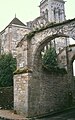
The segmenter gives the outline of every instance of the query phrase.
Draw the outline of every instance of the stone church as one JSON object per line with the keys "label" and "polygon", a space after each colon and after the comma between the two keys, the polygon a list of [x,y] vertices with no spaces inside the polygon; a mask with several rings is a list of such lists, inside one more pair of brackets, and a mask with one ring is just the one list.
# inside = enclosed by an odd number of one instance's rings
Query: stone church
{"label": "stone church", "polygon": [[16,15],[15,18],[4,28],[6,29],[4,29],[0,32],[1,38],[0,36],[1,42],[1,49],[0,47],[1,52],[0,50],[1,54],[2,54],[11,52],[14,57],[16,57],[16,47],[18,43],[19,41],[20,43],[20,41],[24,36],[26,34],[31,30],[29,29],[28,29],[26,25],[23,23],[17,18],[16,19]]}
{"label": "stone church", "polygon": [[[40,3],[39,8],[40,6],[40,16],[35,19],[32,21],[27,22],[27,25],[26,25],[23,23],[17,18],[16,19],[16,15],[15,17],[0,33],[1,35],[0,40],[1,38],[1,43],[0,47],[1,46],[0,50],[1,54],[6,53],[7,53],[11,52],[15,58],[16,56],[16,47],[18,43],[23,38],[25,34],[29,33],[30,31],[38,29],[50,23],[58,23],[62,22],[66,20],[65,13],[65,9],[64,4],[66,3],[62,0],[42,0]],[[56,44],[58,51],[65,45],[65,41],[60,39],[60,40],[61,41],[57,40]],[[61,48],[58,47],[60,46]],[[62,45],[61,43],[62,41]]]}

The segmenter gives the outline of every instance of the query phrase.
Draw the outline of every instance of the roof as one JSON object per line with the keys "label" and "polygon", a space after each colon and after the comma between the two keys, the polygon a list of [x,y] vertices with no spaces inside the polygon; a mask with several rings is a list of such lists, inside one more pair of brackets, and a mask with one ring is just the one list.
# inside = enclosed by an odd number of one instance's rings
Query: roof
{"label": "roof", "polygon": [[25,24],[21,22],[18,18],[15,17],[9,24],[9,25],[14,24],[23,26],[27,26]]}
{"label": "roof", "polygon": [[13,24],[23,26],[23,27],[26,26],[25,24],[21,22],[18,18],[15,17],[5,28],[5,29],[3,29],[0,33],[3,33],[4,32],[6,28]]}

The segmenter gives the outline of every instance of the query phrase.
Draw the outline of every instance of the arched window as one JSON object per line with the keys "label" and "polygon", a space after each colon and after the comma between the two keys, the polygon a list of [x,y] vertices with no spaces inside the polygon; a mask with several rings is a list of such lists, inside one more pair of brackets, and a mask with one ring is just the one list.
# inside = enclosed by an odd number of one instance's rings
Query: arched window
{"label": "arched window", "polygon": [[45,14],[43,10],[42,15],[43,17]]}
{"label": "arched window", "polygon": [[59,22],[61,21],[60,14],[61,16],[60,12],[60,9],[58,9],[58,12]]}
{"label": "arched window", "polygon": [[54,8],[54,21],[56,21],[56,8]]}
{"label": "arched window", "polygon": [[46,8],[45,15],[45,16],[48,21],[48,10]]}

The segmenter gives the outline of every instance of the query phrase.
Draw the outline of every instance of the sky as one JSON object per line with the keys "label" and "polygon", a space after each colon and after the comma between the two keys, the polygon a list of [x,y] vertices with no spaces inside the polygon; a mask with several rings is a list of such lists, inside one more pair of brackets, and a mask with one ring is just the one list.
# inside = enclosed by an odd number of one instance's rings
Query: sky
{"label": "sky", "polygon": [[[40,11],[39,6],[41,0],[0,0],[0,31],[4,29],[10,22],[15,16],[16,13],[16,17],[20,19],[23,23],[25,23],[29,21],[34,19],[40,15]],[[75,4],[75,0],[66,0],[65,4],[66,18],[69,19],[75,18],[75,11],[74,13],[75,8],[74,10]]]}

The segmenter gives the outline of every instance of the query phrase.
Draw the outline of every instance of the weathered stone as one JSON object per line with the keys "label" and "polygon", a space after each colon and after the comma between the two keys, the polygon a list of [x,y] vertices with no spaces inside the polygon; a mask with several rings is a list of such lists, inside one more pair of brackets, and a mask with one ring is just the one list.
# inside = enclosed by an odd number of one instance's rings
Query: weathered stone
{"label": "weathered stone", "polygon": [[[15,104],[14,105],[14,109],[18,112],[27,116],[27,117],[43,115],[44,113],[44,115],[53,111],[57,111],[58,110],[63,109],[71,105],[74,95],[74,81],[72,78],[72,59],[75,54],[74,51],[74,47],[68,46],[71,47],[73,50],[72,54],[70,53],[67,54],[68,51],[65,50],[69,50],[65,48],[66,44],[66,37],[74,37],[74,34],[71,34],[75,32],[70,29],[74,30],[75,20],[74,18],[73,20],[69,21],[65,21],[64,23],[56,24],[53,25],[55,26],[51,26],[39,32],[36,32],[32,38],[30,40],[26,38],[27,39],[25,39],[22,41],[23,47],[24,49],[24,45],[24,44],[28,47],[25,47],[27,49],[25,53],[24,51],[24,56],[23,53],[20,59],[18,59],[18,69],[20,69],[19,63],[20,65],[23,60],[24,60],[24,65],[26,65],[22,67],[29,69],[32,69],[32,73],[30,73],[18,74],[14,76],[14,100]],[[60,64],[58,65],[62,66],[63,65],[67,70],[68,74],[64,75],[60,74],[56,75],[57,74],[52,74],[43,70],[42,67],[42,58],[41,51],[43,51],[45,46],[47,47],[48,43],[49,45],[52,40],[56,39],[57,41],[57,37],[60,42],[60,39],[65,41],[64,42],[63,48],[60,53],[60,51],[59,50],[58,59]],[[63,62],[62,57],[62,56],[65,55],[64,60]],[[23,49],[21,47],[21,54]],[[71,98],[71,101],[69,101],[69,98]],[[26,44],[25,43],[26,41],[28,43]],[[69,55],[68,57],[67,59],[67,55]],[[17,88],[17,92],[16,90],[15,88]],[[23,42],[24,40],[24,43],[23,45]],[[62,38],[64,37],[65,39]],[[67,60],[68,58],[68,62]],[[71,97],[70,95],[71,93]],[[60,46],[59,47],[60,49]],[[18,48],[19,50],[19,47]]]}
{"label": "weathered stone", "polygon": [[[23,74],[15,75],[14,77],[15,81],[14,79],[14,109],[15,111],[16,109],[17,113],[25,114],[23,115],[28,116],[28,83],[29,77],[29,73],[25,73],[27,74]],[[17,78],[20,76],[20,79]]]}

